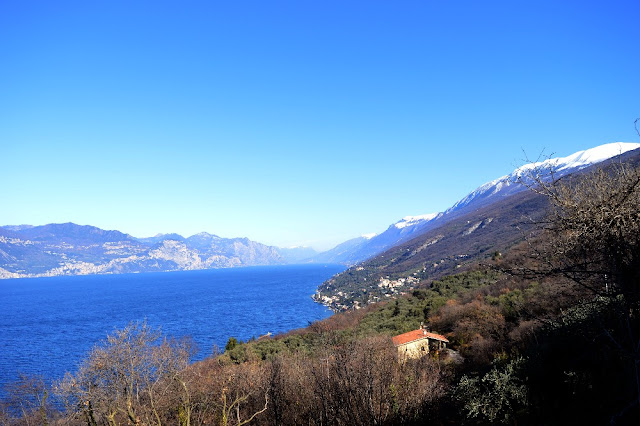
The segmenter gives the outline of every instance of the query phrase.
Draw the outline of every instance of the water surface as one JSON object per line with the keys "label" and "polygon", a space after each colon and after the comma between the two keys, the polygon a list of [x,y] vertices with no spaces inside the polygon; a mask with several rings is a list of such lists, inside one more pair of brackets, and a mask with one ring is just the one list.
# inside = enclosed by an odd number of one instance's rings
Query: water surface
{"label": "water surface", "polygon": [[310,322],[327,317],[332,313],[323,306],[313,302],[310,297],[323,281],[344,269],[341,265],[293,265],[159,273],[60,277],[0,280],[0,386],[16,379],[19,373],[40,374],[49,380],[61,378],[66,371],[73,371],[94,345],[115,329],[125,327],[129,322],[146,320],[151,327],[162,327],[163,333],[176,337],[191,336],[198,346],[197,360],[211,355],[214,346],[223,348],[230,335],[244,340],[271,332],[276,333],[306,326]]}

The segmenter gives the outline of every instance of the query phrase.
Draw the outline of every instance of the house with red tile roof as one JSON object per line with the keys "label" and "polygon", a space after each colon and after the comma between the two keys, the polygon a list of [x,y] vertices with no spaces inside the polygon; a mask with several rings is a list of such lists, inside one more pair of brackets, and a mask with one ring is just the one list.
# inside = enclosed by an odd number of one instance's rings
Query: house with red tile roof
{"label": "house with red tile roof", "polygon": [[398,357],[401,361],[412,358],[419,358],[431,352],[443,350],[449,342],[447,338],[441,335],[427,331],[426,327],[421,326],[421,328],[392,337],[392,341],[398,352]]}

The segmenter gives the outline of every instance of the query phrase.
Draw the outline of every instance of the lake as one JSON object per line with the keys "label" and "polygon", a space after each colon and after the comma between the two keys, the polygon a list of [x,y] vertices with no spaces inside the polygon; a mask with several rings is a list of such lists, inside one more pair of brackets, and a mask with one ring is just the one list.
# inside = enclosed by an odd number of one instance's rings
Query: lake
{"label": "lake", "polygon": [[230,336],[245,340],[268,333],[277,333],[307,326],[310,322],[328,317],[332,314],[327,308],[312,301],[311,296],[322,282],[345,268],[340,265],[287,265],[194,271],[136,274],[79,276],[0,280],[0,387],[16,379],[19,373],[43,375],[48,380],[61,379],[66,371],[73,371],[94,345],[116,329],[125,327],[129,322],[146,320],[151,327],[161,327],[164,334],[176,337],[191,336],[199,348],[196,359],[202,359],[212,354],[214,346],[223,349]]}

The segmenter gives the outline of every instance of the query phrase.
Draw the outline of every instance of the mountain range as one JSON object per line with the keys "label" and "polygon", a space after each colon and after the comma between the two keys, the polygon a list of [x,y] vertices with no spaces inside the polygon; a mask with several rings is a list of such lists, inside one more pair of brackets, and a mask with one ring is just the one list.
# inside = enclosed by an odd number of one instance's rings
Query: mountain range
{"label": "mountain range", "polygon": [[534,170],[544,174],[554,173],[557,178],[632,150],[640,148],[640,144],[619,142],[602,145],[591,149],[578,152],[566,157],[548,159],[523,165],[509,174],[482,185],[470,193],[443,212],[430,213],[417,216],[406,216],[401,220],[391,225],[383,232],[378,235],[366,238],[360,237],[346,242],[329,251],[319,254],[318,258],[327,263],[342,263],[348,265],[353,265],[381,253],[390,248],[407,241],[463,215],[523,191],[532,183],[529,179],[529,172]]}
{"label": "mountain range", "polygon": [[0,227],[0,278],[11,278],[43,276],[166,271],[281,264],[285,262],[277,248],[258,243],[245,238],[224,238],[206,233],[201,233],[185,238],[177,234],[158,235],[150,238],[136,238],[118,231],[108,231],[95,227],[65,223],[39,226],[10,226]]}
{"label": "mountain range", "polygon": [[[504,176],[482,185],[443,212],[406,217],[391,225],[382,233],[362,236],[346,241],[327,251],[319,253],[308,247],[280,248],[269,246],[244,238],[224,238],[208,233],[201,233],[186,237],[176,234],[159,234],[153,237],[139,238],[114,230],[109,231],[91,226],[83,226],[70,223],[38,226],[26,225],[9,225],[0,227],[0,278],[10,278],[65,275],[165,271],[313,262],[320,263],[341,263],[352,267],[323,285],[315,297],[334,307],[343,305],[345,300],[357,300],[356,292],[336,299],[336,288],[351,287],[363,279],[380,284],[380,280],[404,279],[405,284],[427,276],[427,264],[440,271],[444,271],[446,262],[456,265],[485,251],[480,247],[454,251],[441,249],[449,243],[456,248],[459,237],[493,235],[494,243],[486,242],[485,247],[494,247],[499,238],[505,245],[514,241],[503,232],[494,233],[496,229],[513,228],[523,213],[533,214],[543,208],[527,188],[530,171],[553,170],[556,177],[573,173],[621,154],[640,148],[640,143],[611,143],[567,156],[525,165]],[[377,297],[397,287],[396,283],[376,287],[366,298]],[[453,256],[454,262],[444,259]],[[389,264],[389,255],[395,260]],[[382,275],[381,263],[386,274]],[[380,256],[388,256],[384,262]]]}
{"label": "mountain range", "polygon": [[528,164],[507,175],[481,186],[442,213],[426,215],[419,219],[409,218],[392,225],[379,236],[399,241],[394,245],[336,275],[321,285],[313,298],[337,311],[362,306],[410,290],[419,284],[448,275],[459,269],[496,256],[519,243],[538,221],[546,214],[547,198],[527,188],[535,183],[530,180],[531,173],[549,177],[552,170],[555,178],[562,179],[589,170],[607,160],[624,162],[638,166],[640,162],[640,144],[617,143],[604,145],[593,149],[579,152],[568,157],[549,160],[535,164]]}

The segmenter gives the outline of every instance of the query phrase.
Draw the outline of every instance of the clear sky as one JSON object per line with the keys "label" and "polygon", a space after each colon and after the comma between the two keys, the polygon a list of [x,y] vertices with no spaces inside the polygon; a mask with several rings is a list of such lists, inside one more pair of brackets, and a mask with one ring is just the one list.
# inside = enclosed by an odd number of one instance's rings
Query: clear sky
{"label": "clear sky", "polygon": [[363,233],[380,232],[403,216],[442,211],[481,184],[511,171],[527,155],[536,158],[541,151],[563,155],[614,141],[639,141],[632,124],[640,113],[640,1],[616,1],[429,1],[297,1],[58,1],[0,0],[0,224],[42,224],[67,221],[123,231],[139,237],[175,231],[187,236],[204,230],[225,237],[245,236],[263,243],[280,246],[309,245],[321,250]]}

